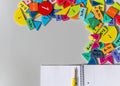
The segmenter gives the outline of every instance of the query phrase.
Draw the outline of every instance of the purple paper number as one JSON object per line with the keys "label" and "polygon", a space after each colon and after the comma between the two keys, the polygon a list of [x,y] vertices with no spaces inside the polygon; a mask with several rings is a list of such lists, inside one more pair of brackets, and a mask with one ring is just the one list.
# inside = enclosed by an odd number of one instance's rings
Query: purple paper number
{"label": "purple paper number", "polygon": [[112,19],[111,22],[108,23],[109,26],[115,26],[115,19]]}
{"label": "purple paper number", "polygon": [[62,20],[62,16],[60,15],[56,15],[56,20],[58,21]]}
{"label": "purple paper number", "polygon": [[[60,15],[55,15],[56,19],[56,21],[58,21],[62,20],[62,16]],[[60,10],[54,10],[54,13],[58,12]]]}
{"label": "purple paper number", "polygon": [[117,62],[120,62],[120,53],[117,53],[119,52],[115,49],[115,50],[111,52],[113,53],[111,53],[114,58]]}

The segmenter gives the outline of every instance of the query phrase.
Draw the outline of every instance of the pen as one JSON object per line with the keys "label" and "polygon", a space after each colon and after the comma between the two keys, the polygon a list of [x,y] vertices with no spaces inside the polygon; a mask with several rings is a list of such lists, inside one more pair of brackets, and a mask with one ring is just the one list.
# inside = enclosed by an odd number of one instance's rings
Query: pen
{"label": "pen", "polygon": [[75,68],[74,71],[74,75],[72,79],[72,86],[77,86],[77,79],[76,74],[77,76],[76,72],[77,74],[77,68]]}

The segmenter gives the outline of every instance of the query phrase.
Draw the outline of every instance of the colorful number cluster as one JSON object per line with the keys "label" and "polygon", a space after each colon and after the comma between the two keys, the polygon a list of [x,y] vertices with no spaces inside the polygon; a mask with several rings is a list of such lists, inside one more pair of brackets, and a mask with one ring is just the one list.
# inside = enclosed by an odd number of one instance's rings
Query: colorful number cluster
{"label": "colorful number cluster", "polygon": [[101,0],[48,0],[50,1],[44,0],[24,0],[19,2],[17,10],[15,11],[14,18],[17,24],[22,25],[27,25],[30,31],[31,30],[35,29],[38,31],[39,29],[42,25],[45,26],[49,23],[52,18],[56,19],[56,21],[66,21],[70,19],[74,19],[76,20],[80,19],[85,22],[87,30],[91,32],[91,33],[90,37],[89,35],[90,41],[86,47],[85,48],[85,52],[87,52],[82,54],[82,55],[88,62],[88,64],[105,64],[108,62],[112,64],[120,62],[120,33],[118,32],[118,28],[120,25],[120,17],[119,13],[120,9],[120,4],[111,0],[105,0],[107,1]]}

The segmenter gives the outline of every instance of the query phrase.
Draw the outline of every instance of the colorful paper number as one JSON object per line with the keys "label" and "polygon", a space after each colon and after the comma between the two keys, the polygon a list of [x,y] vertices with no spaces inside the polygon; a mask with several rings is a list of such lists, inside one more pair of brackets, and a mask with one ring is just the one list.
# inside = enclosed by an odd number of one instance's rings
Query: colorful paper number
{"label": "colorful paper number", "polygon": [[[120,33],[118,32],[118,28],[120,25],[120,14],[119,16],[120,8],[120,4],[117,2],[112,1],[114,0],[23,0],[18,3],[18,7],[15,12],[14,15],[14,19],[17,24],[22,25],[27,25],[30,31],[36,29],[37,32],[42,26],[46,26],[52,19],[56,19],[56,21],[67,21],[71,19],[73,20],[77,20],[81,19],[86,25],[86,29],[90,31],[91,35],[89,37],[90,41],[86,47],[84,49],[85,51],[86,52],[81,55],[88,61],[88,64],[96,64],[101,63],[99,64],[104,64],[107,62],[114,64],[114,61],[119,62],[120,62]],[[105,9],[107,5],[111,5],[107,8],[109,9]]]}

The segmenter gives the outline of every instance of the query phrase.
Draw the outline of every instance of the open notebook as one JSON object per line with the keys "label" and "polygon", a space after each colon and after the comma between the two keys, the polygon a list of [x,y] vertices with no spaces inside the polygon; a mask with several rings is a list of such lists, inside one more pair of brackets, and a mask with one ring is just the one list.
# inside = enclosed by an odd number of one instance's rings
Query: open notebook
{"label": "open notebook", "polygon": [[120,65],[80,65],[74,66],[70,65],[72,66],[41,66],[41,80],[40,78],[41,85],[39,86],[72,86],[71,82],[73,77],[74,68],[77,68],[77,81],[78,85],[76,86],[119,86],[120,80]]}

